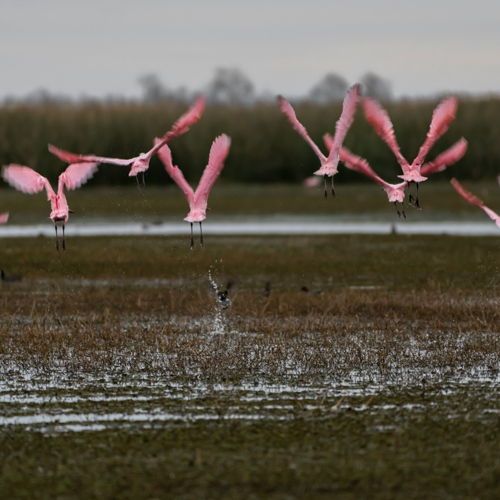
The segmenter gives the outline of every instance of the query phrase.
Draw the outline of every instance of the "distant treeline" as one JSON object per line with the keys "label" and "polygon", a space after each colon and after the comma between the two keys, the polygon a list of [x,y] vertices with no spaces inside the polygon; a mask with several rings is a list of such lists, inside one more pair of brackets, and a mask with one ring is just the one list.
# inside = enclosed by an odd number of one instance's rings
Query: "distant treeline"
{"label": "distant treeline", "polygon": [[[127,159],[151,148],[154,137],[163,135],[186,109],[185,105],[164,102],[155,104],[20,105],[0,107],[0,160],[2,165],[12,163],[27,165],[54,180],[66,166],[47,151],[48,142],[73,152],[90,153]],[[175,163],[182,169],[188,181],[197,182],[207,162],[211,143],[218,134],[226,133],[232,137],[231,150],[221,177],[227,181],[260,183],[271,182],[298,183],[319,168],[319,162],[312,150],[296,132],[275,104],[260,104],[251,106],[208,106],[200,121],[186,134],[173,140],[170,145]],[[463,136],[469,141],[468,151],[461,161],[436,177],[467,179],[494,178],[500,173],[500,98],[481,99],[465,98],[460,100],[456,119],[428,156],[429,161]],[[387,103],[386,108],[393,122],[396,136],[404,156],[411,162],[425,139],[433,111],[438,101],[400,101]],[[359,109],[344,145],[355,153],[366,158],[374,169],[386,180],[396,182],[400,169],[390,150],[374,132]],[[341,112],[341,103],[323,105],[304,103],[295,105],[296,114],[314,140],[322,144],[322,134],[335,131],[335,124]],[[103,164],[91,183],[96,184],[129,183],[127,168]],[[165,183],[168,177],[156,156],[146,176],[146,183]],[[341,167],[337,181],[365,181],[362,176]]]}

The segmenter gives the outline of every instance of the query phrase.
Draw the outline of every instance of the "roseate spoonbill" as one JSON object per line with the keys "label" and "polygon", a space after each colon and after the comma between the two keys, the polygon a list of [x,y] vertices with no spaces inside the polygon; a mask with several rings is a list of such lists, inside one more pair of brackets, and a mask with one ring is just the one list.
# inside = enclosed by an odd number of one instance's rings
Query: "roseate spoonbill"
{"label": "roseate spoonbill", "polygon": [[138,174],[142,172],[142,187],[144,187],[144,172],[148,170],[151,157],[165,144],[174,138],[187,132],[193,124],[199,120],[203,112],[205,105],[205,97],[202,95],[194,102],[186,113],[185,113],[176,121],[171,130],[155,143],[154,147],[146,153],[142,153],[138,156],[130,159],[125,159],[111,158],[92,155],[84,155],[71,153],[58,148],[50,144],[48,146],[49,151],[65,162],[70,163],[92,162],[103,163],[126,166],[131,166],[129,176],[136,176],[137,182],[139,186]]}
{"label": "roseate spoonbill", "polygon": [[[395,137],[392,123],[387,112],[376,100],[369,98],[363,98],[362,105],[367,120],[374,128],[377,134],[384,140],[396,157],[398,162],[403,170],[403,174],[398,176],[407,182],[409,186],[413,181],[416,185],[416,193],[415,204],[419,209],[418,190],[419,183],[426,180],[426,177],[422,175],[421,170],[422,165],[428,153],[437,140],[448,130],[449,123],[454,119],[458,103],[456,98],[449,97],[442,100],[438,106],[434,110],[429,130],[427,137],[420,149],[417,156],[410,165],[400,152],[400,149]],[[410,193],[408,202],[412,202],[413,197]]]}
{"label": "roseate spoonbill", "polygon": [[1,280],[7,282],[11,282],[20,281],[22,276],[15,274],[6,275],[3,269],[0,270]]}
{"label": "roseate spoonbill", "polygon": [[357,105],[360,99],[361,91],[361,85],[355,84],[349,90],[343,102],[343,108],[341,116],[336,124],[336,128],[332,146],[329,151],[328,157],[323,154],[319,148],[309,136],[304,126],[299,122],[293,109],[289,102],[281,96],[278,96],[278,100],[281,110],[286,116],[294,128],[306,141],[311,147],[321,161],[321,168],[313,174],[323,176],[325,184],[325,197],[327,197],[326,177],[332,177],[332,194],[335,196],[333,181],[333,176],[338,172],[339,150],[350,127],[353,121]]}
{"label": "roseate spoonbill", "polygon": [[[405,191],[407,184],[406,180],[398,184],[391,184],[385,181],[372,170],[367,160],[354,154],[346,148],[342,147],[340,149],[340,160],[344,163],[347,168],[360,173],[370,178],[379,184],[386,193],[388,197],[389,202],[394,203],[398,216],[401,217],[401,212],[405,219],[404,203]],[[397,203],[401,203],[401,211],[400,213]]]}
{"label": "roseate spoonbill", "polygon": [[179,168],[173,165],[171,151],[166,143],[159,149],[158,154],[167,172],[184,193],[189,204],[190,211],[184,219],[191,223],[191,250],[194,246],[193,229],[193,222],[199,222],[200,226],[200,242],[203,247],[202,221],[206,218],[207,203],[209,194],[212,187],[224,166],[224,162],[229,152],[231,140],[227,135],[223,134],[214,140],[210,151],[208,164],[204,171],[195,193],[187,182]]}
{"label": "roseate spoonbill", "polygon": [[461,159],[464,155],[468,146],[468,142],[463,138],[462,138],[449,148],[439,155],[432,161],[423,164],[420,171],[423,176],[427,177],[432,174],[443,171],[449,166],[452,165]]}
{"label": "roseate spoonbill", "polygon": [[4,224],[7,223],[9,216],[9,212],[0,214],[0,224]]}
{"label": "roseate spoonbill", "polygon": [[500,216],[498,215],[492,210],[486,206],[485,206],[483,201],[468,191],[466,191],[456,179],[452,178],[450,182],[457,192],[461,196],[470,203],[476,205],[485,211],[488,216],[495,222],[498,227],[500,227]]}
{"label": "roseate spoonbill", "polygon": [[2,176],[6,182],[17,189],[25,193],[31,194],[39,192],[46,188],[48,200],[51,202],[51,209],[50,218],[54,223],[56,235],[56,249],[59,250],[59,244],[57,226],[57,222],[62,222],[63,237],[62,242],[63,250],[65,250],[65,226],[70,213],[74,213],[69,209],[64,192],[64,186],[69,190],[77,189],[88,180],[94,173],[97,169],[99,163],[93,162],[71,164],[59,177],[57,194],[55,193],[47,179],[29,167],[13,164],[2,167]]}

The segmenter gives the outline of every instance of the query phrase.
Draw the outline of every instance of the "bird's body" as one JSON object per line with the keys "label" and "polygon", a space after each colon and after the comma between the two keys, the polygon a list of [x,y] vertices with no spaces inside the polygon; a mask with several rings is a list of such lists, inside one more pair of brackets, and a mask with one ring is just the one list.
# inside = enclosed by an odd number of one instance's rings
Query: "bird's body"
{"label": "bird's body", "polygon": [[288,101],[281,96],[278,96],[278,100],[281,110],[289,120],[293,127],[306,141],[311,147],[321,161],[321,167],[313,174],[325,177],[325,196],[327,195],[326,182],[326,177],[332,177],[332,194],[335,195],[333,187],[333,176],[338,172],[339,150],[350,127],[353,121],[357,105],[360,99],[361,91],[360,85],[356,84],[350,88],[343,102],[343,110],[341,116],[336,124],[336,129],[332,145],[327,156],[324,155],[308,134],[304,126],[298,120],[292,107]]}
{"label": "bird's body", "polygon": [[[206,217],[207,204],[210,191],[212,187],[224,166],[224,162],[229,152],[231,141],[227,135],[223,134],[214,140],[210,151],[208,164],[205,169],[196,191],[193,190],[184,177],[183,173],[178,167],[173,165],[171,151],[167,144],[164,144],[158,152],[160,158],[167,172],[184,193],[189,204],[190,210],[188,215],[183,219],[191,223],[191,249],[194,245],[193,234],[193,223],[199,222],[201,231],[201,223]],[[201,232],[201,244],[203,247],[203,238]]]}
{"label": "bird's body", "polygon": [[20,275],[14,274],[6,275],[3,269],[1,269],[0,272],[1,280],[6,282],[10,282],[19,281],[22,279]]}
{"label": "bird's body", "polygon": [[[449,123],[454,119],[458,103],[456,98],[450,97],[445,99],[438,105],[434,111],[427,137],[420,149],[416,158],[410,164],[401,153],[400,149],[395,137],[392,123],[387,112],[376,100],[369,98],[363,98],[362,105],[367,120],[374,128],[376,132],[386,143],[394,154],[403,172],[399,177],[409,184],[416,183],[417,187],[416,205],[419,207],[418,195],[418,183],[425,181],[427,178],[422,173],[421,168],[428,153],[437,140],[448,130]],[[412,198],[410,194],[410,203]]]}
{"label": "bird's body", "polygon": [[4,224],[7,223],[9,216],[9,212],[0,214],[0,224]]}
{"label": "bird's body", "polygon": [[477,206],[483,210],[496,224],[500,228],[500,216],[484,204],[482,200],[463,188],[459,182],[453,177],[450,182],[457,192],[461,196],[468,202]]}
{"label": "bird's body", "polygon": [[13,164],[2,167],[2,175],[5,181],[17,189],[25,193],[31,194],[39,192],[44,189],[46,189],[48,199],[51,203],[51,212],[49,217],[54,223],[56,234],[56,247],[58,250],[57,223],[62,221],[63,233],[63,249],[65,249],[64,229],[70,212],[64,191],[65,187],[70,190],[76,189],[86,182],[93,174],[97,169],[98,163],[86,162],[88,163],[79,163],[70,165],[59,177],[57,193],[55,192],[47,179],[29,167]]}
{"label": "bird's body", "polygon": [[187,132],[192,125],[199,120],[203,112],[205,104],[205,100],[204,96],[200,96],[193,104],[186,113],[179,118],[173,126],[172,129],[156,142],[152,149],[133,158],[129,159],[124,159],[105,157],[93,155],[86,155],[71,153],[58,148],[50,144],[48,147],[50,152],[62,160],[68,163],[95,162],[126,166],[130,167],[129,176],[135,176],[148,170],[151,157],[154,156],[163,145],[174,138]]}

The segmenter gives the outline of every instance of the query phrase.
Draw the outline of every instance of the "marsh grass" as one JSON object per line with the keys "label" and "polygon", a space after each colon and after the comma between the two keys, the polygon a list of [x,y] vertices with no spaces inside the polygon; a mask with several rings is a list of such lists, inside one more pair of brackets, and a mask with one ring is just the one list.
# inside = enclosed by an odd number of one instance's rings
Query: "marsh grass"
{"label": "marsh grass", "polygon": [[[187,238],[70,238],[66,253],[57,253],[50,238],[4,239],[0,248],[1,266],[24,276],[21,282],[0,284],[0,497],[10,498],[80,498],[342,498],[498,497],[498,396],[500,361],[500,315],[498,290],[498,238],[390,236],[236,237],[207,237],[205,248],[190,250]],[[233,278],[230,310],[220,312],[208,280],[209,273],[220,287]],[[320,294],[301,292],[303,285]]]}

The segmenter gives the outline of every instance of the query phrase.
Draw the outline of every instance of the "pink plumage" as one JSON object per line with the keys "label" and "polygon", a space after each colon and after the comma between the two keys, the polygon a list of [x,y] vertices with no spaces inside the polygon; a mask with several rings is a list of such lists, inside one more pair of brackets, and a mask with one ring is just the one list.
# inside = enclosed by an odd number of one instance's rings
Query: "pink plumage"
{"label": "pink plumage", "polygon": [[199,120],[203,112],[205,105],[205,96],[200,96],[191,106],[174,124],[171,130],[155,143],[152,149],[145,153],[141,153],[139,156],[129,159],[123,159],[106,157],[91,155],[86,155],[71,153],[56,147],[50,144],[48,146],[49,151],[65,162],[70,163],[92,162],[103,163],[125,166],[131,166],[129,176],[135,176],[148,170],[151,157],[165,144],[174,138],[187,132],[193,124]]}
{"label": "pink plumage", "polygon": [[[343,102],[343,108],[341,116],[336,124],[336,128],[331,147],[328,156],[324,155],[308,134],[304,126],[299,122],[293,109],[289,102],[281,96],[278,96],[278,102],[281,110],[289,120],[293,127],[306,141],[311,147],[321,162],[321,167],[313,174],[323,176],[326,182],[326,177],[332,177],[332,193],[335,194],[333,188],[333,176],[338,172],[339,150],[353,121],[357,105],[360,99],[361,91],[360,85],[356,84],[350,88]],[[325,197],[327,194],[325,183]]]}
{"label": "pink plumage", "polygon": [[[182,172],[178,167],[173,165],[170,149],[166,143],[160,148],[158,152],[160,159],[163,163],[167,172],[184,193],[189,204],[190,210],[185,220],[191,223],[191,249],[193,246],[193,222],[199,222],[201,231],[201,223],[206,217],[207,204],[209,194],[216,180],[224,166],[224,162],[229,152],[231,141],[227,135],[223,134],[214,140],[210,151],[208,164],[203,173],[196,191],[193,190],[184,177]],[[203,238],[201,232],[201,244],[203,245]],[[159,139],[155,139],[157,144]]]}
{"label": "pink plumage", "polygon": [[97,169],[98,163],[85,162],[70,165],[59,177],[58,188],[57,195],[47,179],[29,167],[15,164],[2,167],[2,176],[10,185],[23,192],[29,194],[34,194],[46,189],[48,199],[51,203],[51,208],[50,219],[54,222],[56,233],[56,248],[58,248],[57,227],[56,222],[63,222],[63,249],[65,249],[64,229],[70,212],[64,192],[65,187],[69,190],[73,190],[79,187],[87,181],[94,173]]}
{"label": "pink plumage", "polygon": [[464,155],[467,149],[468,145],[467,141],[462,137],[459,141],[439,155],[433,160],[422,165],[421,170],[421,174],[426,177],[434,173],[444,171],[447,167],[452,165],[459,161]]}
{"label": "pink plumage", "polygon": [[0,216],[0,224],[4,224],[7,223],[9,217],[9,213],[8,212],[6,213],[1,213]]}
{"label": "pink plumage", "polygon": [[463,188],[459,182],[454,178],[449,181],[461,197],[462,196],[466,201],[479,207],[495,222],[498,227],[500,227],[500,216],[492,210],[486,206],[483,201],[476,196],[471,193]]}

